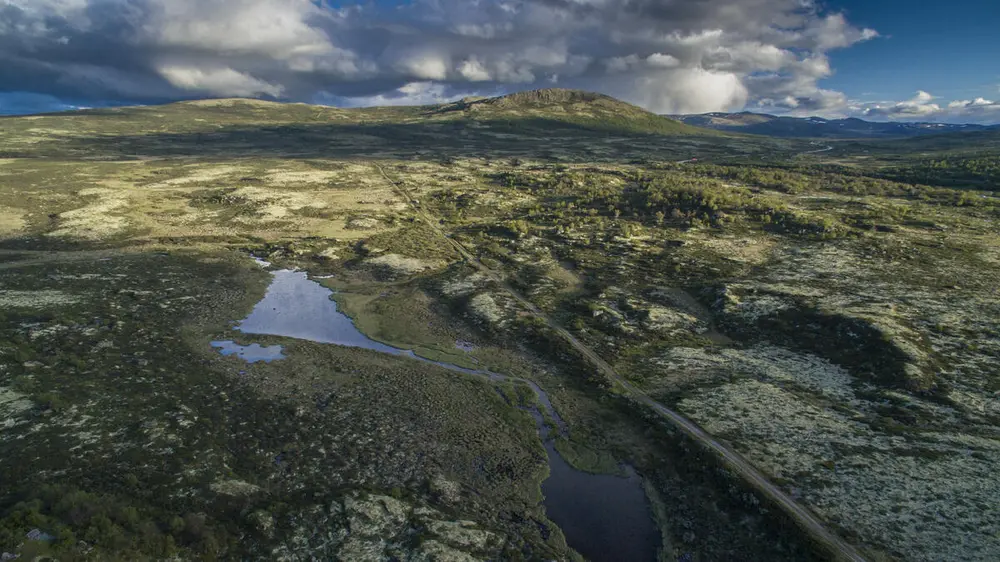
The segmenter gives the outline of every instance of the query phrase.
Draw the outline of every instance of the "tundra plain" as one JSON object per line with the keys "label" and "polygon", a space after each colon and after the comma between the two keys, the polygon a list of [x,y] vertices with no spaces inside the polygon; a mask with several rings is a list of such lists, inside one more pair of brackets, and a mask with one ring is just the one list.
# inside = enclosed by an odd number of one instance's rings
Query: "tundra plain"
{"label": "tundra plain", "polygon": [[[333,290],[339,306],[367,336],[424,357],[532,381],[545,391],[566,427],[555,448],[577,470],[613,474],[632,466],[643,480],[650,514],[661,534],[660,560],[801,560],[827,557],[779,510],[764,502],[709,454],[623,394],[534,318],[494,279],[471,266],[453,247],[458,243],[653,399],[685,415],[738,452],[872,560],[995,560],[1000,554],[1000,274],[1000,158],[994,133],[930,136],[904,141],[830,141],[823,153],[811,141],[730,135],[690,127],[601,96],[552,90],[441,106],[353,110],[226,100],[0,119],[0,550],[30,559],[89,560],[187,559],[512,560],[581,559],[546,515],[540,485],[549,474],[531,390],[519,382],[491,382],[400,357],[274,336],[248,336],[233,329],[263,296],[270,278],[249,257],[304,271]],[[283,347],[284,360],[252,364],[218,354],[210,340]]]}

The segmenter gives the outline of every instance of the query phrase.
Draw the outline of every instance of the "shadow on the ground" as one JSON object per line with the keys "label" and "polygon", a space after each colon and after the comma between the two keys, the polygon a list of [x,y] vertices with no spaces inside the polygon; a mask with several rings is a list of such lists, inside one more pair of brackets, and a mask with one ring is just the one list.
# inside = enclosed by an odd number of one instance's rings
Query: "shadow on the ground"
{"label": "shadow on the ground", "polygon": [[464,120],[411,123],[289,123],[273,125],[243,124],[176,132],[141,132],[147,123],[137,124],[135,133],[91,131],[83,134],[47,136],[34,143],[0,150],[2,157],[56,157],[62,159],[120,159],[160,157],[233,158],[254,157],[297,158],[369,158],[431,160],[454,158],[530,158],[546,160],[624,162],[636,160],[676,160],[690,158],[771,158],[778,154],[789,153],[789,143],[780,140],[714,136],[646,134],[612,130],[546,119],[520,119],[507,121],[480,121]]}

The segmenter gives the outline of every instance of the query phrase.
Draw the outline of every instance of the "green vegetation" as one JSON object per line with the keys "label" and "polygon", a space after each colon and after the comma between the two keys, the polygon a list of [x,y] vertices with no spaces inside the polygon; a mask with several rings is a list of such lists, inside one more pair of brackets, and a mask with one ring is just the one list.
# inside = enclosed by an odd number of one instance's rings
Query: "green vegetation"
{"label": "green vegetation", "polygon": [[[0,552],[73,559],[362,559],[366,551],[391,559],[428,559],[433,552],[503,560],[575,559],[559,529],[546,518],[539,487],[546,475],[545,452],[531,414],[539,399],[525,382],[493,381],[375,352],[239,332],[231,327],[263,296],[269,276],[246,258],[250,254],[322,277],[338,304],[367,336],[428,358],[530,381],[544,390],[560,420],[547,416],[561,456],[580,470],[614,474],[626,463],[642,476],[664,539],[660,559],[809,559],[815,555],[795,527],[718,467],[710,454],[671,431],[643,405],[626,400],[571,347],[510,294],[510,287],[566,328],[642,390],[722,438],[874,558],[994,560],[999,551],[990,501],[996,494],[1000,333],[997,154],[993,133],[841,143],[820,154],[809,142],[711,134],[592,93],[546,91],[427,107],[348,110],[228,100],[2,119],[0,170]],[[286,360],[251,364],[215,353],[209,341],[282,345]],[[500,278],[465,264],[448,239],[462,244]]]}
{"label": "green vegetation", "polygon": [[909,182],[991,191],[995,192],[1000,191],[1000,157],[986,153],[978,157],[949,157],[921,162],[915,166],[891,168],[885,171],[885,175]]}
{"label": "green vegetation", "polygon": [[678,121],[654,114],[638,107],[601,94],[554,88],[516,93],[497,98],[469,99],[445,106],[435,111],[434,115],[462,114],[464,118],[485,122],[511,130],[532,130],[544,134],[552,133],[552,127],[573,127],[584,131],[649,134],[685,135],[719,135],[713,131],[688,126]]}

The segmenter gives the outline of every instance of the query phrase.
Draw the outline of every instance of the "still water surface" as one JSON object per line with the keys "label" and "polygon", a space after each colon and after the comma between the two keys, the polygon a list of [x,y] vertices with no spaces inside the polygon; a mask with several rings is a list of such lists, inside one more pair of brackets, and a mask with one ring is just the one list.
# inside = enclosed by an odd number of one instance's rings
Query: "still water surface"
{"label": "still water surface", "polygon": [[[555,450],[553,438],[540,415],[535,415],[549,460],[550,475],[542,484],[546,514],[562,529],[570,546],[594,562],[643,562],[655,560],[660,538],[652,520],[641,480],[630,467],[625,467],[626,476],[592,474],[574,469]],[[336,302],[331,299],[332,291],[309,279],[305,272],[282,270],[272,272],[274,278],[265,295],[248,317],[239,323],[236,329],[247,334],[276,335],[317,342],[369,349],[394,355],[402,355],[463,373],[486,377],[495,381],[509,380],[504,375],[428,360],[415,355],[412,351],[399,349],[370,339],[358,330],[350,318],[338,310]],[[284,359],[281,346],[262,347],[257,344],[240,346],[232,342],[211,342],[226,355],[236,355],[250,362]],[[562,428],[563,424],[544,391],[533,381],[509,378],[532,386],[547,414]]]}

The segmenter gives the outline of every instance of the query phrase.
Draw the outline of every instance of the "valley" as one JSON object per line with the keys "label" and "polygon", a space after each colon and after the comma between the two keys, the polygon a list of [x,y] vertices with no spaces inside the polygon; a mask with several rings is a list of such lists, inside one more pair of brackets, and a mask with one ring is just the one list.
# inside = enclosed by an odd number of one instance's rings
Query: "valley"
{"label": "valley", "polygon": [[[72,560],[211,559],[480,560],[613,560],[623,539],[654,560],[994,560],[1000,553],[996,468],[1000,463],[1000,250],[997,134],[991,130],[889,141],[759,137],[698,129],[598,94],[544,90],[434,106],[345,109],[243,100],[217,100],[0,119],[0,474],[0,552]],[[573,490],[591,485],[627,497],[638,537],[586,540],[601,523],[573,529]],[[266,300],[276,270],[311,284],[285,293],[286,314]],[[255,313],[271,328],[252,328]]]}

